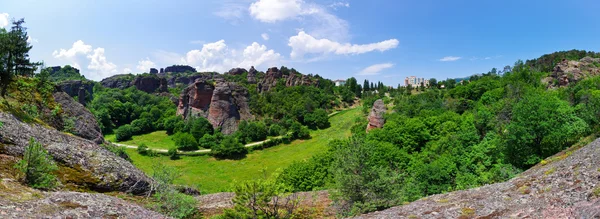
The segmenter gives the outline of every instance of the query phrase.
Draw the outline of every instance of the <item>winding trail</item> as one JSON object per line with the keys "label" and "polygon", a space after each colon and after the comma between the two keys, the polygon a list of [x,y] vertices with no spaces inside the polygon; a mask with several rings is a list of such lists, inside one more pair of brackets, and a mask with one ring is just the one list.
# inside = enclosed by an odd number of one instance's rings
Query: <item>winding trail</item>
{"label": "winding trail", "polygon": [[[183,151],[177,150],[178,154],[185,155],[194,155],[207,154],[211,152],[211,149],[200,149],[202,150],[188,151]],[[283,137],[284,136],[278,136],[270,139],[268,139],[261,141],[250,143],[249,143],[243,146],[246,147],[246,148],[262,144],[270,141],[273,139],[279,139]],[[136,149],[139,147],[134,145],[129,145],[111,142],[109,141],[112,144],[116,146],[123,147],[131,149]],[[341,112],[355,108],[355,106],[353,106],[346,109],[338,111],[333,112],[328,115],[328,117],[331,117]],[[160,153],[166,153],[169,151],[166,149],[147,148],[150,150]]]}

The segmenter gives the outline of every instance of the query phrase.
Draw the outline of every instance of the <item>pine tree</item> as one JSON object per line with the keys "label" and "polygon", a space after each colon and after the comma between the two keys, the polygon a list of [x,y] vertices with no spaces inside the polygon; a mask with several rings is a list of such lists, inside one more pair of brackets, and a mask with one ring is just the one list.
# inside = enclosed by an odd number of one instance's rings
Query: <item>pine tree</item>
{"label": "pine tree", "polygon": [[28,52],[33,48],[28,42],[27,28],[22,25],[26,22],[23,19],[11,22],[13,25],[10,32],[6,32],[6,30],[0,30],[0,84],[1,88],[0,95],[5,96],[7,87],[12,82],[14,75],[29,76],[33,76],[33,73],[40,64],[40,63],[31,63]]}

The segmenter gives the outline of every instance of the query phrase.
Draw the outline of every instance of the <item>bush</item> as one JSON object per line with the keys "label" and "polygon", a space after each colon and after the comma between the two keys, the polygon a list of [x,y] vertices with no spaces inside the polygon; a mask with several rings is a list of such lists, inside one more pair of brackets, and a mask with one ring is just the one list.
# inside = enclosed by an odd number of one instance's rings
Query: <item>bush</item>
{"label": "bush", "polygon": [[170,158],[171,160],[175,160],[179,159],[179,154],[178,156],[177,149],[175,148],[170,148],[167,153],[167,154]]}
{"label": "bush", "polygon": [[173,142],[174,140],[175,144],[179,150],[188,151],[196,150],[198,149],[198,145],[196,140],[192,134],[179,132],[180,133],[176,133],[173,137]]}
{"label": "bush", "polygon": [[274,124],[270,126],[269,129],[268,135],[271,136],[277,136],[282,135],[280,134],[284,131],[283,129],[280,125],[276,124]]}
{"label": "bush", "polygon": [[330,126],[328,115],[326,111],[322,109],[316,109],[314,112],[306,114],[304,117],[304,124],[311,128],[312,129],[322,129],[326,128]]}
{"label": "bush", "polygon": [[116,155],[130,162],[132,161],[129,156],[126,152],[125,147],[121,147],[110,144],[106,145],[107,144],[103,144],[102,146]]}
{"label": "bush", "polygon": [[40,143],[31,138],[29,144],[29,146],[25,148],[24,156],[23,159],[16,164],[15,167],[18,170],[23,174],[24,178],[24,182],[33,188],[40,189],[49,189],[54,188],[57,184],[57,180],[56,176],[52,175],[52,172],[57,170],[58,168],[50,156]]}
{"label": "bush", "polygon": [[149,133],[153,131],[154,131],[154,127],[151,121],[147,118],[141,118],[133,121],[132,121],[131,125],[134,129],[136,132],[133,134],[142,134]]}
{"label": "bush", "polygon": [[175,116],[172,116],[165,119],[163,123],[163,127],[166,131],[168,135],[172,135],[172,134],[176,133],[175,130],[177,127],[181,127],[184,126],[184,121],[182,117],[180,116]]}
{"label": "bush", "polygon": [[308,129],[306,126],[302,126],[300,123],[296,122],[294,122],[290,128],[290,130],[292,133],[292,138],[297,139],[306,139],[310,138],[310,134]]}
{"label": "bush", "polygon": [[198,142],[199,147],[205,148],[206,149],[210,149],[215,147],[218,143],[217,138],[214,136],[209,134],[205,134]]}
{"label": "bush", "polygon": [[221,142],[220,144],[213,148],[211,152],[212,152],[213,156],[222,158],[238,156],[244,155],[247,153],[247,149],[244,146],[244,145],[239,142],[237,138],[230,136],[226,136]]}
{"label": "bush", "polygon": [[242,121],[239,125],[240,141],[245,142],[252,142],[265,140],[267,136],[267,130],[266,125],[262,122],[252,122]]}
{"label": "bush", "polygon": [[[299,197],[295,194],[289,194],[287,189],[283,184],[277,183],[273,180],[256,180],[254,181],[248,181],[240,184],[236,184],[234,188],[235,196],[233,200],[235,204],[233,209],[226,209],[221,217],[226,218],[302,218],[298,211]],[[281,197],[279,198],[272,198],[274,197]]]}
{"label": "bush", "polygon": [[115,135],[117,143],[118,142],[129,140],[131,139],[135,132],[134,128],[130,125],[123,125],[115,130]]}
{"label": "bush", "polygon": [[171,185],[176,178],[180,176],[180,173],[174,168],[162,164],[158,164],[153,167],[153,178],[155,181],[153,188],[157,191],[154,193],[154,197],[158,202],[152,207],[157,211],[174,218],[189,218],[199,213],[196,207],[197,203],[195,199],[191,196],[180,193],[174,188]]}
{"label": "bush", "polygon": [[147,155],[148,151],[148,147],[144,144],[143,143],[137,147],[137,152],[141,155]]}

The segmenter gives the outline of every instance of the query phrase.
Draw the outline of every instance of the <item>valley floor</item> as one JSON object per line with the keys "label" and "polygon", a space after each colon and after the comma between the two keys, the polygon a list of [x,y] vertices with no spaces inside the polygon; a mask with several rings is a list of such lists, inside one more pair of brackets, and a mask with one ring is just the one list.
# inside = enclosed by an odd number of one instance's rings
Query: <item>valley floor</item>
{"label": "valley floor", "polygon": [[[315,154],[320,153],[327,149],[327,145],[331,140],[348,138],[351,134],[350,129],[356,118],[364,117],[360,107],[355,108],[340,112],[330,117],[331,128],[311,131],[311,139],[307,140],[296,140],[289,144],[284,144],[261,150],[255,150],[248,154],[245,158],[237,160],[228,160],[230,159],[219,160],[209,156],[183,156],[178,160],[171,160],[166,156],[151,157],[139,155],[135,149],[129,148],[127,150],[135,166],[150,174],[155,163],[161,163],[178,168],[183,175],[174,183],[184,185],[197,186],[203,194],[230,191],[231,183],[247,180],[257,179],[263,177],[268,177],[278,169],[282,169],[294,162],[308,159]],[[154,148],[151,144],[147,146]]]}

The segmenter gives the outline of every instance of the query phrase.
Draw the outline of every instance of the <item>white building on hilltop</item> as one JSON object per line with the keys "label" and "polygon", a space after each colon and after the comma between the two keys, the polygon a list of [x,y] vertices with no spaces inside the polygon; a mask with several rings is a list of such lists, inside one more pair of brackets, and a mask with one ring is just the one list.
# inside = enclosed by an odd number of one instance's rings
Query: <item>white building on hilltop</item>
{"label": "white building on hilltop", "polygon": [[335,86],[344,86],[346,82],[347,81],[339,79],[332,82],[336,83],[335,84]]}

